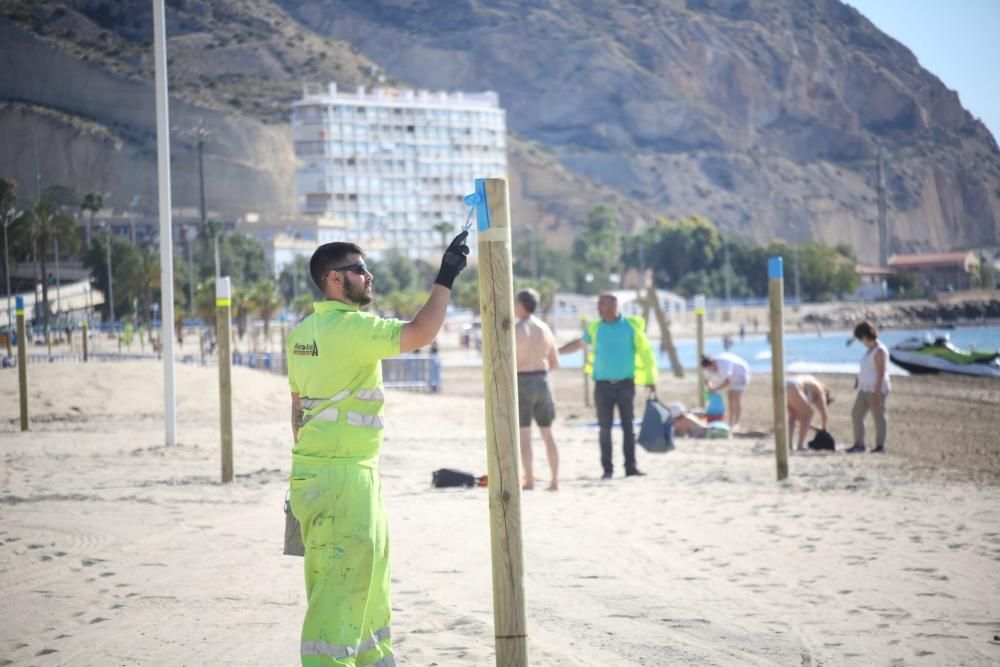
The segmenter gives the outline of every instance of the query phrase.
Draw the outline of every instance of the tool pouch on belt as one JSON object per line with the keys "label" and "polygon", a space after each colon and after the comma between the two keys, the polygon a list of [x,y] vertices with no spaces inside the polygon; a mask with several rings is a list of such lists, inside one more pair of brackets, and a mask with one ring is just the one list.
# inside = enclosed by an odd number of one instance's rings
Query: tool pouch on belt
{"label": "tool pouch on belt", "polygon": [[300,523],[292,513],[290,505],[290,491],[287,491],[284,503],[285,523],[284,549],[283,552],[286,555],[299,556],[305,556],[305,548],[302,539]]}

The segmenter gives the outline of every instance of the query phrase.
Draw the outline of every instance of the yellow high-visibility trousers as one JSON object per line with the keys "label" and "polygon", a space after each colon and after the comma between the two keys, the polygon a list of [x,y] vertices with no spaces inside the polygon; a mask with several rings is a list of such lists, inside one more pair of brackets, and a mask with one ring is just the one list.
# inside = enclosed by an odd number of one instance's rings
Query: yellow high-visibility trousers
{"label": "yellow high-visibility trousers", "polygon": [[381,483],[373,460],[322,459],[294,457],[290,483],[292,512],[301,524],[305,555],[305,581],[308,607],[301,634],[301,659],[303,667],[359,667],[364,666],[395,667],[391,646],[390,625],[391,615],[388,528],[381,497]]}

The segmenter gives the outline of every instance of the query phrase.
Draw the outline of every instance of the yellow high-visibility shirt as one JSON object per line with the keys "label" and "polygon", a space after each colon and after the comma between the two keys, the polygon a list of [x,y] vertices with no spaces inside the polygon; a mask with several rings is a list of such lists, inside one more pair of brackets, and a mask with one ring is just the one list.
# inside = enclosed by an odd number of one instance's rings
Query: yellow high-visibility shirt
{"label": "yellow high-visibility shirt", "polygon": [[288,378],[291,391],[299,395],[303,410],[293,454],[302,457],[337,458],[367,460],[377,457],[382,441],[383,393],[381,359],[398,355],[403,322],[397,319],[386,319],[359,311],[356,306],[333,300],[314,303],[314,312],[292,330],[287,340]]}

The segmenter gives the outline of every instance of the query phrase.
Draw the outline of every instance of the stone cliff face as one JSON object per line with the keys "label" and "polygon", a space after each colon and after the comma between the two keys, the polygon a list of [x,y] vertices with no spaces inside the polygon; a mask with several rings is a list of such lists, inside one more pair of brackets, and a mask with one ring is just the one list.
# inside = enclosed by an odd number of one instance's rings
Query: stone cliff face
{"label": "stone cliff face", "polygon": [[[913,55],[838,0],[716,0],[449,2],[422,0],[186,0],[167,3],[173,128],[185,129],[203,120],[214,134],[206,150],[210,207],[233,215],[249,210],[275,214],[291,213],[293,160],[286,112],[304,80],[371,85],[383,71],[400,84],[442,89],[497,90],[508,111],[512,204],[523,222],[566,244],[589,208],[602,200],[616,203],[628,228],[660,216],[705,215],[729,231],[760,240],[849,242],[864,262],[876,261],[876,156],[883,151],[892,251],[959,248],[1000,243],[1000,152],[988,131],[962,108],[957,95],[920,67]],[[25,193],[34,178],[32,159],[36,140],[44,179],[113,193],[112,202],[156,192],[150,18],[145,4],[135,11],[102,0],[12,2],[0,10],[0,173],[18,178]],[[192,142],[178,133],[173,145],[175,206],[197,205],[197,183]]]}
{"label": "stone cliff face", "polygon": [[1000,153],[990,133],[963,109],[956,94],[923,69],[905,47],[880,32],[853,9],[835,0],[714,0],[556,3],[539,1],[479,3],[468,0],[444,4],[426,0],[278,0],[287,11],[315,29],[351,43],[395,77],[426,88],[498,90],[512,129],[548,148],[569,171],[599,181],[659,215],[705,214],[729,230],[761,240],[779,237],[798,242],[808,238],[851,243],[866,262],[876,260],[877,244],[871,242],[877,217],[875,163],[880,147],[884,150],[892,250],[939,249],[997,243],[1000,238]]}

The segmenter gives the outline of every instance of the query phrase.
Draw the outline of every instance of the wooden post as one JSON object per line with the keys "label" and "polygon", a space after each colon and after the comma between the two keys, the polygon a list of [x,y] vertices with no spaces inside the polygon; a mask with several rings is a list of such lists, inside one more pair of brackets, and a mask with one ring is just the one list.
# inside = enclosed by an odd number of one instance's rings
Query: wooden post
{"label": "wooden post", "polygon": [[521,667],[527,665],[527,640],[523,575],[523,557],[521,535],[521,501],[517,388],[516,382],[510,213],[506,178],[476,180],[478,235],[479,281],[483,346],[484,383],[491,534],[496,660],[497,667]]}
{"label": "wooden post", "polygon": [[218,362],[220,393],[221,470],[223,483],[231,482],[233,478],[233,440],[232,417],[231,368],[230,337],[231,317],[231,300],[230,277],[221,277],[216,287],[217,324],[218,340]]}
{"label": "wooden post", "polygon": [[24,303],[23,297],[16,296],[16,321],[18,345],[18,372],[20,407],[20,426],[22,431],[29,431],[27,383],[27,364],[26,349]]}
{"label": "wooden post", "polygon": [[672,340],[669,321],[668,321],[660,303],[654,287],[649,285],[647,298],[645,302],[647,306],[651,304],[654,313],[656,317],[661,333],[661,342],[660,347],[662,351],[666,351],[670,360],[672,371],[675,377],[680,379],[684,377],[683,368]]}
{"label": "wooden post", "polygon": [[85,319],[82,323],[82,330],[81,339],[82,337],[83,361],[84,363],[88,362],[88,352],[89,348],[88,333],[88,324]]}
{"label": "wooden post", "polygon": [[705,295],[695,295],[694,302],[696,321],[697,357],[696,364],[698,380],[698,405],[703,408],[706,406],[704,370],[701,367],[701,360],[705,353],[704,334]]}
{"label": "wooden post", "polygon": [[768,263],[769,291],[770,337],[772,356],[772,388],[777,476],[779,482],[788,477],[788,428],[786,393],[784,370],[783,329],[783,261],[780,256],[769,258]]}

